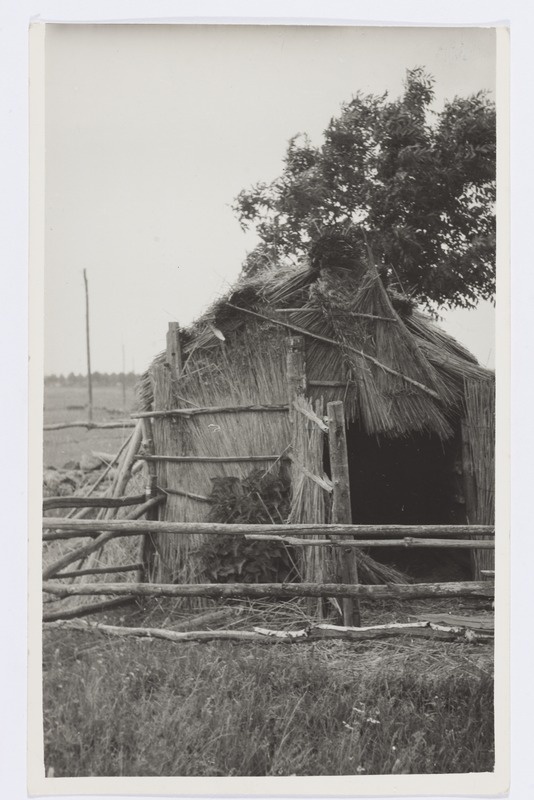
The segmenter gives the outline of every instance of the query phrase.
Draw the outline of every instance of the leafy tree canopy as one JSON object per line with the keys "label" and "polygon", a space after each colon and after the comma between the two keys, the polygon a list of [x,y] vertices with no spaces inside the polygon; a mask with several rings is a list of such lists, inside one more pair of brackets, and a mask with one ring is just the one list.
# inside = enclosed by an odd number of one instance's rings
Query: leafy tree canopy
{"label": "leafy tree canopy", "polygon": [[327,125],[322,146],[313,147],[306,135],[298,134],[289,141],[282,174],[270,184],[260,183],[238,195],[234,207],[243,228],[255,227],[261,242],[247,258],[244,267],[245,272],[257,271],[267,264],[307,257],[314,261],[327,242],[341,235],[348,246],[363,239],[370,247],[386,282],[396,285],[424,305],[470,306],[495,294],[495,163],[496,147],[495,108],[485,92],[449,101],[439,113],[431,111],[434,82],[420,67],[408,71],[402,98],[393,100],[386,94],[380,96],[357,94]]}

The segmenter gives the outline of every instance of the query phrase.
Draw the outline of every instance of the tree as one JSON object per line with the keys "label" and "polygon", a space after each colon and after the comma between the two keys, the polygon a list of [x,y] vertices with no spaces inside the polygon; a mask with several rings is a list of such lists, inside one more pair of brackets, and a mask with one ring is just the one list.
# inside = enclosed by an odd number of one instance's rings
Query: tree
{"label": "tree", "polygon": [[306,135],[298,134],[289,141],[281,176],[270,184],[260,183],[238,195],[234,207],[243,228],[255,227],[261,241],[244,263],[245,273],[263,268],[267,264],[307,257],[314,261],[327,239],[351,232],[347,242],[365,239],[386,283],[394,283],[424,305],[472,306],[480,299],[493,297],[495,289],[495,168],[496,145],[495,108],[485,92],[447,102],[441,112],[431,111],[435,82],[420,68],[408,70],[402,98],[391,100],[386,93],[380,96],[357,94],[328,125],[321,147],[313,147]]}

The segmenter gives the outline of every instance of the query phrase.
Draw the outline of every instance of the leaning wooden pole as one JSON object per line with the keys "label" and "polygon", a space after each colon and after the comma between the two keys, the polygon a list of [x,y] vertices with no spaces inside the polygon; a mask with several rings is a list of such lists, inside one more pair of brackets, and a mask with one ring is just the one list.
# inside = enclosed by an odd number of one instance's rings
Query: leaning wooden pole
{"label": "leaning wooden pole", "polygon": [[[335,401],[328,403],[327,408],[329,431],[329,448],[331,472],[331,479],[333,484],[332,519],[333,524],[350,524],[352,520],[350,489],[350,484],[344,410],[344,405],[342,401]],[[358,575],[355,555],[352,549],[336,550],[336,558],[340,582],[344,584],[358,584]],[[361,625],[361,616],[358,600],[350,597],[344,597],[342,602],[343,616],[343,624],[349,627]]]}
{"label": "leaning wooden pole", "polygon": [[83,273],[85,289],[86,328],[86,341],[87,363],[88,385],[88,421],[92,423],[93,417],[93,403],[92,380],[91,366],[90,345],[89,311],[89,295],[87,274],[84,268]]}
{"label": "leaning wooden pole", "polygon": [[[54,577],[67,566],[76,561],[82,565],[86,557],[99,550],[105,544],[113,538],[113,533],[109,531],[104,531],[95,539],[91,538],[90,542],[72,551],[68,552],[56,561],[46,567],[43,571],[43,579]],[[147,501],[136,509],[123,521],[140,519],[148,510],[159,503],[164,501],[164,498],[158,496]],[[100,520],[93,520],[98,524]]]}

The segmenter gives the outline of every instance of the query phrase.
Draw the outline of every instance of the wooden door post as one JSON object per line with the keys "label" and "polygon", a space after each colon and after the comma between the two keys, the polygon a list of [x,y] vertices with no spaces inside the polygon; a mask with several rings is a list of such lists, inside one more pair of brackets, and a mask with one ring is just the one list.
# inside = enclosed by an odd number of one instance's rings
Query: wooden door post
{"label": "wooden door post", "polygon": [[[343,401],[334,401],[327,404],[327,412],[329,424],[329,447],[331,471],[331,478],[333,486],[332,524],[350,524],[352,520],[350,489],[350,483],[344,409]],[[355,555],[351,548],[341,549],[336,552],[339,577],[342,583],[357,584],[358,580],[357,566]],[[357,599],[349,598],[343,598],[343,625],[348,626],[361,626],[360,608]],[[332,536],[332,539],[341,540],[351,537]]]}

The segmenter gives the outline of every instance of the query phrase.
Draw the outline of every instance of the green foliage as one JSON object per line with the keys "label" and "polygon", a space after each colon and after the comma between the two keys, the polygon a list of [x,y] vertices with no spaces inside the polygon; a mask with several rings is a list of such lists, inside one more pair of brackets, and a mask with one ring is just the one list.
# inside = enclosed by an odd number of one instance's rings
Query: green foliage
{"label": "green foliage", "polygon": [[[265,523],[285,523],[289,512],[289,480],[281,475],[255,470],[242,481],[237,477],[212,478],[213,488],[210,498],[212,503],[209,519],[214,522],[256,524]],[[294,563],[290,549],[284,545],[271,542],[246,541],[234,536],[217,536],[204,543],[200,549],[201,560],[213,581],[222,583],[243,582],[250,583],[287,581],[294,573]]]}
{"label": "green foliage", "polygon": [[495,172],[496,138],[494,105],[483,91],[467,98],[454,98],[438,113],[432,111],[433,81],[420,67],[408,71],[403,96],[395,101],[383,96],[357,94],[328,125],[321,147],[313,147],[306,136],[300,134],[290,139],[281,176],[270,184],[261,183],[239,194],[234,207],[244,229],[254,225],[262,242],[244,263],[245,272],[257,271],[267,264],[309,256],[311,247],[329,231],[358,228],[359,238],[371,247],[385,282],[396,282],[402,290],[425,305],[471,306],[479,299],[493,297],[495,286]]}

